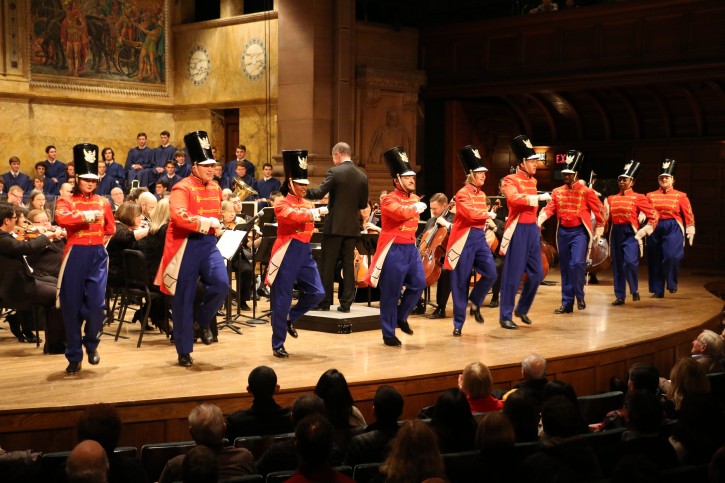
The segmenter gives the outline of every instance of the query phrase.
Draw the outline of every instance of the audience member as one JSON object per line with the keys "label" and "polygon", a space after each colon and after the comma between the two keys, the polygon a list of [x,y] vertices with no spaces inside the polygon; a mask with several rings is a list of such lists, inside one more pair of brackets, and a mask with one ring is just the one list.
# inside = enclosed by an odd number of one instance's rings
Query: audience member
{"label": "audience member", "polygon": [[279,391],[280,387],[277,383],[277,375],[272,368],[263,365],[255,368],[249,373],[246,390],[254,396],[251,408],[238,411],[228,416],[226,436],[230,442],[241,436],[279,434],[292,432],[294,428],[290,419],[291,407],[281,407],[274,399],[274,395]]}
{"label": "audience member", "polygon": [[438,396],[431,421],[431,427],[437,435],[441,452],[446,453],[474,450],[475,444],[476,422],[472,415],[471,409],[465,395],[459,389],[455,388],[444,391]]}
{"label": "audience member", "polygon": [[398,420],[402,413],[404,405],[403,396],[394,388],[383,384],[376,391],[373,401],[373,411],[376,418],[375,422],[367,426],[364,433],[353,437],[349,443],[344,460],[345,464],[353,467],[358,464],[384,461],[390,451],[390,443],[397,434],[399,427]]}
{"label": "audience member", "polygon": [[[522,360],[521,369],[523,381],[514,387],[517,390],[522,390],[526,392],[539,411],[540,411],[544,398],[544,387],[547,383],[546,372],[547,363],[544,357],[536,353],[532,353]],[[510,391],[501,399],[505,400],[512,391]]]}
{"label": "audience member", "polygon": [[667,397],[673,407],[666,407],[666,411],[670,417],[676,417],[683,399],[690,394],[708,394],[710,391],[710,385],[704,367],[692,358],[681,358],[676,363],[671,370],[669,380],[661,380],[660,385],[661,389],[667,394]]}
{"label": "audience member", "polygon": [[382,474],[380,479],[374,481],[390,483],[405,483],[409,482],[432,483],[442,483],[446,481],[443,461],[435,433],[426,423],[418,419],[414,419],[404,422],[392,443],[389,455],[380,469]]}
{"label": "audience member", "polygon": [[325,401],[326,414],[336,429],[347,429],[366,425],[365,419],[358,408],[354,406],[354,401],[349,389],[347,382],[343,374],[336,369],[329,369],[321,375],[315,388],[314,393]]}
{"label": "audience member", "polygon": [[108,483],[108,477],[109,463],[105,452],[101,445],[97,442],[92,440],[83,440],[71,452],[66,463],[66,469],[67,479],[69,483]]}
{"label": "audience member", "polygon": [[92,440],[100,444],[103,448],[107,456],[109,467],[108,483],[123,483],[128,482],[141,483],[149,481],[148,477],[141,463],[138,459],[114,453],[115,449],[118,445],[122,427],[122,423],[117,411],[113,406],[101,403],[87,406],[77,423],[77,435],[79,441]]}
{"label": "audience member", "polygon": [[703,330],[692,342],[692,348],[691,350],[692,358],[702,365],[707,374],[723,372],[723,367],[719,361],[722,356],[723,346],[723,342],[720,336],[711,330]]}
{"label": "audience member", "polygon": [[215,483],[219,481],[219,466],[215,452],[204,446],[197,446],[188,451],[183,459],[182,468],[182,483]]}
{"label": "audience member", "polygon": [[715,399],[708,394],[701,392],[694,392],[685,395],[681,403],[679,413],[679,419],[672,430],[672,434],[669,440],[675,449],[679,463],[686,465],[701,465],[708,464],[717,450],[725,443],[725,415],[721,407]]}
{"label": "audience member", "polygon": [[318,414],[311,414],[302,419],[295,427],[295,447],[299,462],[299,466],[291,478],[285,481],[291,483],[355,483],[351,478],[333,469],[329,462],[329,458],[334,445],[334,427],[324,415]]}
{"label": "audience member", "polygon": [[[197,445],[203,445],[214,451],[217,457],[220,478],[230,478],[254,473],[254,460],[252,455],[246,448],[236,448],[229,446],[224,446],[223,440],[226,426],[223,415],[219,407],[205,402],[191,410],[189,417],[190,432]],[[181,480],[184,455],[180,455],[171,459],[165,466],[159,479],[159,483],[169,483]]]}
{"label": "audience member", "polygon": [[607,430],[626,426],[626,417],[629,400],[636,391],[646,391],[655,396],[659,396],[659,374],[656,368],[647,364],[641,363],[635,363],[630,369],[627,383],[624,403],[624,407],[618,410],[612,411],[606,415],[605,419],[602,424],[602,429]]}
{"label": "audience member", "polygon": [[459,377],[458,387],[464,394],[469,402],[470,408],[473,413],[482,413],[494,411],[500,411],[503,407],[503,403],[491,395],[493,388],[492,376],[490,370],[483,364],[479,362],[469,363]]}
{"label": "audience member", "polygon": [[503,414],[507,416],[514,429],[516,442],[518,443],[538,441],[539,437],[538,435],[539,429],[540,412],[535,406],[528,392],[518,390],[511,393],[504,402]]}
{"label": "audience member", "polygon": [[[476,446],[479,452],[470,464],[470,468],[467,472],[469,476],[473,474],[485,475],[485,481],[526,481],[521,462],[515,451],[515,431],[507,417],[499,412],[489,412],[484,415],[479,424],[476,436]],[[454,481],[464,481],[467,475],[461,474],[460,477],[447,469],[448,476]]]}
{"label": "audience member", "polygon": [[542,0],[542,4],[537,7],[532,8],[529,12],[531,14],[543,13],[548,12],[553,12],[558,10],[558,4],[551,0]]}

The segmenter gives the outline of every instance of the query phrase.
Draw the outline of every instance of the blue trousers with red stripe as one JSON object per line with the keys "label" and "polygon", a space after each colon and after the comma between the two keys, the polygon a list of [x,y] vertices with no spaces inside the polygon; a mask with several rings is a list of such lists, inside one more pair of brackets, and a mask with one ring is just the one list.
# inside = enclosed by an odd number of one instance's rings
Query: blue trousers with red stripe
{"label": "blue trousers with red stripe", "polygon": [[[292,238],[271,288],[270,292],[272,315],[272,346],[274,350],[283,346],[286,339],[287,320],[295,321],[319,303],[325,296],[325,291],[322,284],[317,265],[312,256],[310,244]],[[293,287],[296,281],[298,285],[299,294],[298,303],[291,307]]]}
{"label": "blue trousers with red stripe", "polygon": [[528,278],[524,284],[523,289],[516,308],[517,312],[527,314],[532,304],[538,288],[543,279],[543,269],[541,257],[541,236],[538,226],[534,223],[526,224],[518,223],[515,229],[505,256],[502,277],[500,297],[500,320],[511,320],[514,309],[515,299],[523,274],[527,274]]}
{"label": "blue trousers with red stripe", "polygon": [[[426,285],[424,272],[419,252],[414,244],[394,244],[390,248],[383,265],[379,280],[381,324],[383,337],[394,337],[398,320],[406,321],[420,298]],[[405,287],[401,298],[401,291],[404,285]]]}
{"label": "blue trousers with red stripe", "polygon": [[[477,228],[471,228],[457,265],[451,274],[451,290],[453,302],[453,319],[454,327],[460,329],[464,324],[466,317],[467,302],[469,298],[474,306],[480,307],[485,297],[497,279],[497,274],[491,250],[486,241],[484,230]],[[469,296],[468,291],[472,268],[482,276],[475,284]]]}
{"label": "blue trousers with red stripe", "polygon": [[614,292],[617,299],[622,299],[626,298],[626,294],[627,284],[629,284],[630,292],[633,294],[638,292],[639,245],[636,239],[634,238],[635,232],[630,224],[613,224],[611,229],[610,246],[612,264]]}
{"label": "blue trousers with red stripe", "polygon": [[589,235],[586,229],[583,225],[569,228],[560,225],[558,231],[557,236],[559,259],[561,271],[562,285],[562,306],[573,307],[574,299],[584,303],[584,288],[586,272],[586,257],[589,239]]}
{"label": "blue trousers with red stripe", "polygon": [[[195,233],[189,235],[185,251],[181,263],[172,304],[174,343],[178,354],[189,354],[193,351],[194,321],[198,322],[200,328],[208,328],[215,320],[217,311],[220,307],[229,290],[229,283],[227,271],[223,258],[216,246],[216,237],[210,234],[206,235]],[[194,304],[198,280],[204,285],[204,291],[201,300],[195,308]]]}
{"label": "blue trousers with red stripe", "polygon": [[[89,246],[75,245],[70,248],[66,261],[61,283],[59,297],[66,335],[66,348],[65,355],[69,362],[78,362],[83,359],[83,346],[88,353],[95,352],[99,343],[99,337],[105,315],[105,294],[108,272],[108,255],[103,245],[95,245]],[[82,336],[81,331],[84,321],[86,321]]]}
{"label": "blue trousers with red stripe", "polygon": [[677,290],[678,283],[679,265],[684,256],[684,237],[680,226],[675,219],[666,219],[659,221],[653,233],[648,239],[647,252],[648,252],[649,292],[654,293],[663,293],[666,285],[669,290]]}

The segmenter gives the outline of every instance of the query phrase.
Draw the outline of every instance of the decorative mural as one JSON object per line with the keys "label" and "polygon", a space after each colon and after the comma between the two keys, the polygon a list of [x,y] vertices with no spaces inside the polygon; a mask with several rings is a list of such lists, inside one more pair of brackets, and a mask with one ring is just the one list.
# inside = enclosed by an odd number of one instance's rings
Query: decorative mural
{"label": "decorative mural", "polygon": [[148,90],[166,90],[167,76],[167,46],[168,32],[166,0],[30,0],[30,68],[32,80],[76,88],[80,86],[109,86]]}

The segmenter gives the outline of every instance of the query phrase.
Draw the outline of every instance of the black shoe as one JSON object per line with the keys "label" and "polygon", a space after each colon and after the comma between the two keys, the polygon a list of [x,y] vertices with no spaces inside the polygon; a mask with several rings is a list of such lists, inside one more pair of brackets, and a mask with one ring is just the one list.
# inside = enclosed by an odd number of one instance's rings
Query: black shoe
{"label": "black shoe", "polygon": [[677,288],[673,289],[669,289],[669,292],[672,294],[677,293]]}
{"label": "black shoe", "polygon": [[396,337],[394,336],[392,337],[383,337],[384,344],[388,346],[394,346],[392,347],[400,346],[402,345],[401,341]]}
{"label": "black shoe", "polygon": [[414,333],[409,324],[407,321],[400,321],[400,319],[397,323],[398,327],[402,330],[401,331],[409,335],[413,335]]}
{"label": "black shoe", "polygon": [[78,373],[81,369],[82,363],[81,361],[71,361],[67,367],[65,371],[69,374],[74,374]]}
{"label": "black shoe", "polygon": [[287,331],[290,336],[294,338],[298,338],[298,333],[294,326],[293,322],[289,321],[287,321]]}
{"label": "black shoe", "polygon": [[330,310],[330,306],[328,305],[320,304],[312,309],[312,310],[319,311],[328,311]]}
{"label": "black shoe", "polygon": [[505,329],[517,330],[519,328],[518,327],[512,320],[508,319],[503,319],[499,321],[501,327]]}
{"label": "black shoe", "polygon": [[259,296],[269,298],[270,294],[270,293],[267,287],[265,286],[261,286],[261,287],[257,289],[257,293]]}
{"label": "black shoe", "polygon": [[288,358],[289,356],[288,352],[285,350],[284,346],[282,346],[276,349],[273,348],[273,355],[278,358]]}
{"label": "black shoe", "polygon": [[251,309],[247,303],[245,302],[247,301],[241,301],[239,305],[239,309],[243,311],[250,311]]}
{"label": "black shoe", "polygon": [[202,328],[201,331],[201,340],[205,345],[209,345],[213,343],[213,335],[211,329],[207,327],[208,328]]}
{"label": "black shoe", "polygon": [[554,313],[557,314],[572,313],[573,311],[573,306],[571,306],[561,305],[560,307],[554,310]]}
{"label": "black shoe", "polygon": [[427,318],[432,319],[437,319],[446,318],[447,316],[444,308],[438,307],[432,313],[427,316]]}
{"label": "black shoe", "polygon": [[184,367],[188,367],[192,366],[193,362],[193,360],[190,355],[191,354],[179,354],[178,357],[178,362],[180,366]]}
{"label": "black shoe", "polygon": [[42,342],[34,333],[28,330],[24,330],[26,331],[22,331],[18,337],[18,340],[21,342],[38,343]]}
{"label": "black shoe", "polygon": [[640,301],[640,297],[639,293],[635,293],[631,295],[633,296],[632,297],[633,301]]}
{"label": "black shoe", "polygon": [[662,292],[656,292],[658,293],[653,293],[651,296],[651,298],[664,298],[664,293]]}
{"label": "black shoe", "polygon": [[88,352],[87,355],[88,360],[89,364],[94,365],[98,365],[100,361],[100,357],[97,351],[92,351],[94,352]]}
{"label": "black shoe", "polygon": [[461,328],[454,328],[452,333],[454,337],[461,337]]}
{"label": "black shoe", "polygon": [[624,305],[625,304],[625,300],[620,298],[618,298],[613,301],[612,304],[614,306]]}
{"label": "black shoe", "polygon": [[470,309],[470,315],[473,315],[477,323],[484,323],[484,319],[480,311],[480,307],[479,307],[472,305]]}
{"label": "black shoe", "polygon": [[589,277],[589,283],[590,285],[594,285],[599,284],[599,281],[596,275],[597,274],[590,274]]}
{"label": "black shoe", "polygon": [[426,307],[425,302],[421,299],[417,304],[413,311],[410,313],[413,315],[421,315],[425,314]]}
{"label": "black shoe", "polygon": [[9,325],[12,334],[21,342],[23,342],[23,335],[20,323],[17,317],[17,312],[7,316],[6,319]]}
{"label": "black shoe", "polygon": [[577,306],[578,310],[582,310],[586,309],[586,305],[585,301],[577,301]]}
{"label": "black shoe", "polygon": [[491,308],[497,308],[499,305],[499,299],[497,298],[495,298],[491,300],[488,306]]}
{"label": "black shoe", "polygon": [[531,325],[532,323],[531,319],[528,318],[527,314],[522,313],[518,312],[515,311],[514,314],[515,316],[520,318],[522,322],[523,322],[526,324]]}
{"label": "black shoe", "polygon": [[350,308],[348,306],[347,308],[340,305],[340,306],[337,307],[337,311],[344,313],[348,313],[350,312]]}

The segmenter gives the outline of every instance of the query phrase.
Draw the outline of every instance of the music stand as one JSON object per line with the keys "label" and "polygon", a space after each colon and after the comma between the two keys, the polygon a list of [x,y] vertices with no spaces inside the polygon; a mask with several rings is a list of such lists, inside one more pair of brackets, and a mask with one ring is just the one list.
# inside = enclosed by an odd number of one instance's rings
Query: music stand
{"label": "music stand", "polygon": [[[254,271],[257,261],[261,263],[268,261],[271,255],[271,250],[275,240],[276,240],[277,228],[276,224],[266,223],[262,224],[262,220],[269,219],[274,216],[273,208],[267,207],[259,214],[260,222],[262,226],[262,236],[260,244],[256,250],[252,248],[252,256],[250,262],[252,266],[253,280],[255,280]],[[264,312],[258,318],[256,313],[257,305],[257,298],[252,294],[252,317],[240,313],[238,305],[236,319],[242,317],[249,320],[242,322],[246,325],[260,325],[268,322],[263,318],[271,316],[271,310]],[[251,234],[252,246],[253,248],[257,235],[254,228],[250,229]],[[253,282],[253,287],[256,292],[256,283]]]}
{"label": "music stand", "polygon": [[231,284],[233,264],[231,262],[234,257],[237,253],[241,253],[242,243],[246,238],[246,234],[235,230],[227,230],[217,242],[217,246],[221,245],[220,252],[225,260],[230,284],[230,289],[227,294],[225,302],[225,317],[223,323],[217,323],[217,329],[228,328],[239,335],[243,334],[241,330],[235,325],[231,318]]}

